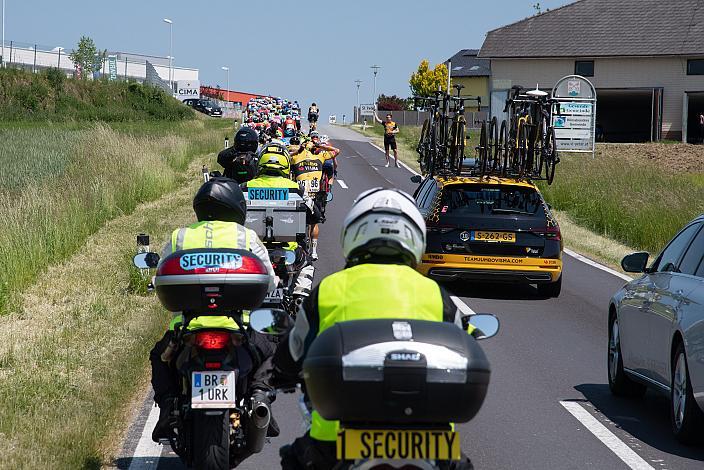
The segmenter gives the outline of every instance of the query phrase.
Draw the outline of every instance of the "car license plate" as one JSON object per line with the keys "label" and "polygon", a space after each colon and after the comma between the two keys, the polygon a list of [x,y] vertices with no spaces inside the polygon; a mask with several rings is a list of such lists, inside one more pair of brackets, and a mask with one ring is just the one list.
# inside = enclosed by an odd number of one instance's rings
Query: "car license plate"
{"label": "car license plate", "polygon": [[199,371],[197,372],[192,372],[191,383],[191,407],[195,409],[202,408],[211,408],[218,409],[235,407],[236,403],[235,395],[236,375],[236,371]]}
{"label": "car license plate", "polygon": [[477,241],[499,243],[516,243],[516,238],[515,233],[507,232],[476,231],[471,231],[471,241]]}
{"label": "car license plate", "polygon": [[266,294],[266,296],[264,302],[279,302],[283,301],[284,293],[284,289],[282,288],[278,288]]}
{"label": "car license plate", "polygon": [[459,460],[461,453],[459,436],[458,432],[447,430],[370,430],[344,429],[337,436],[337,458],[346,460],[367,459],[376,459],[399,460],[408,459],[431,460]]}

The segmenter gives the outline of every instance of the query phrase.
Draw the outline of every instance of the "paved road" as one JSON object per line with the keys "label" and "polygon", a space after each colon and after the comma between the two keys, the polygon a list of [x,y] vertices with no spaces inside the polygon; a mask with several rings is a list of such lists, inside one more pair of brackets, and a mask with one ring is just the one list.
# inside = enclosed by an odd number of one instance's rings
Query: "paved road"
{"label": "paved road", "polygon": [[[559,299],[542,300],[533,287],[472,285],[449,285],[451,292],[477,313],[496,313],[502,321],[500,336],[482,343],[492,365],[492,378],[488,396],[480,413],[472,422],[459,426],[463,450],[470,456],[478,469],[628,469],[704,469],[704,449],[682,447],[672,438],[669,428],[668,400],[650,392],[643,400],[632,402],[609,395],[606,373],[606,310],[610,296],[625,283],[623,279],[566,255],[562,293]],[[339,246],[339,231],[343,217],[359,191],[378,186],[395,186],[411,192],[415,189],[407,169],[385,168],[383,154],[362,137],[346,128],[321,126],[342,150],[339,176],[342,180],[335,188],[333,201],[328,207],[328,222],[322,226],[316,281],[343,267]],[[121,457],[116,463],[119,468],[182,469],[177,458],[166,450],[151,445],[140,437],[151,408],[146,404],[133,426]],[[262,453],[245,462],[240,468],[261,470],[278,467],[278,447],[300,434],[300,420],[294,396],[281,396],[275,403],[274,412],[283,431],[280,437],[272,440]]]}

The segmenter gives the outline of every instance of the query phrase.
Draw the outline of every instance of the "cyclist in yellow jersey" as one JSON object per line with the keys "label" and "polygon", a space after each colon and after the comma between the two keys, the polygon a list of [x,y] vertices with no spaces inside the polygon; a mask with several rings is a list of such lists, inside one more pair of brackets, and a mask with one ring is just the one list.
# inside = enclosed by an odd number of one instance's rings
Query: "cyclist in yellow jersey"
{"label": "cyclist in yellow jersey", "polygon": [[311,197],[314,202],[313,210],[308,213],[307,222],[309,229],[309,236],[311,240],[311,256],[313,260],[318,260],[317,248],[319,232],[318,224],[322,221],[322,213],[320,196],[325,197],[325,194],[320,192],[320,183],[322,178],[323,166],[326,160],[332,158],[328,153],[328,155],[320,154],[316,155],[309,150],[306,146],[301,146],[298,153],[292,156],[292,169],[295,179],[305,196]]}

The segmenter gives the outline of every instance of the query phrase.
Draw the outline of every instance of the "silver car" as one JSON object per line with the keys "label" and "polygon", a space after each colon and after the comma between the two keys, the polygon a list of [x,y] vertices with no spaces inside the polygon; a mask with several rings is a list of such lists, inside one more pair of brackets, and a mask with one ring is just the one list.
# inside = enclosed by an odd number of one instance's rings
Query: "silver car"
{"label": "silver car", "polygon": [[670,395],[672,430],[679,441],[692,444],[704,435],[704,333],[704,214],[690,223],[674,237],[649,268],[647,253],[636,253],[626,256],[622,261],[622,268],[627,272],[644,273],[641,277],[628,283],[611,298],[609,311],[608,376],[611,393],[621,396],[643,396],[647,386]]}

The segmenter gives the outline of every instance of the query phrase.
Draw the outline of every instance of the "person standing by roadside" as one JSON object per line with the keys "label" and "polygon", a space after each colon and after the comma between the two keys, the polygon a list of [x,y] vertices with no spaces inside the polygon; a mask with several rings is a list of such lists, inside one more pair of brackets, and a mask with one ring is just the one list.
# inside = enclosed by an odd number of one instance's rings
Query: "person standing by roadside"
{"label": "person standing by roadside", "polygon": [[389,167],[390,161],[390,156],[389,152],[390,148],[393,150],[396,168],[401,168],[398,159],[397,144],[394,136],[400,131],[396,123],[392,119],[392,113],[387,113],[385,121],[382,121],[375,112],[374,116],[375,120],[384,126],[384,144],[386,159],[386,167]]}
{"label": "person standing by roadside", "polygon": [[704,112],[700,112],[698,116],[699,133],[700,141],[703,145],[704,143]]}

